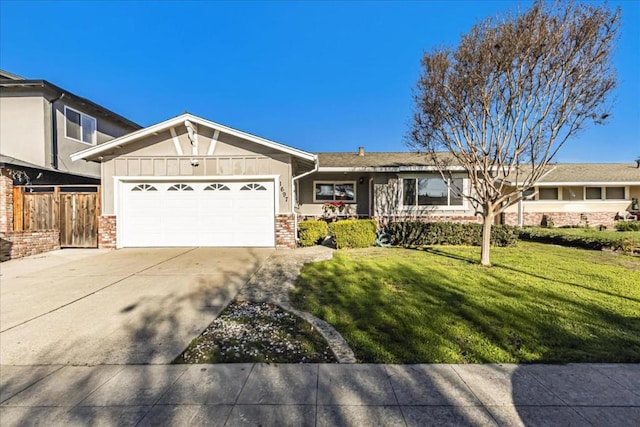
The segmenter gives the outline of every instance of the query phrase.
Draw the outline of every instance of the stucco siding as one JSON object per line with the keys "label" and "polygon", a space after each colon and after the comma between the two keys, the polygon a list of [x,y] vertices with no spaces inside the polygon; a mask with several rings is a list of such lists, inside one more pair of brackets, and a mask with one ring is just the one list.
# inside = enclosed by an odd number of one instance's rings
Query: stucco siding
{"label": "stucco siding", "polygon": [[68,138],[66,134],[66,128],[65,105],[73,109],[96,119],[97,132],[96,137],[97,145],[104,143],[128,133],[134,130],[118,124],[103,117],[95,112],[88,110],[82,105],[71,102],[55,101],[55,107],[57,128],[58,154],[58,167],[61,171],[97,177],[100,178],[100,167],[98,163],[85,161],[80,161],[72,162],[70,158],[71,154],[91,147],[91,144],[87,144],[75,139]]}
{"label": "stucco siding", "polygon": [[45,111],[48,104],[42,97],[34,96],[7,96],[3,94],[0,98],[0,153],[30,163],[43,167],[50,166],[50,159],[47,159],[47,155],[50,151],[46,144],[47,140],[45,132]]}

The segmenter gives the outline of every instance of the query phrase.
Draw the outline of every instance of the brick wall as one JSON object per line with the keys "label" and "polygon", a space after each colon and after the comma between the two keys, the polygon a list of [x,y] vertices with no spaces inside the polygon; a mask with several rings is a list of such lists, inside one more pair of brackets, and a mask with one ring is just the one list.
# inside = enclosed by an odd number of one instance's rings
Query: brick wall
{"label": "brick wall", "polygon": [[13,232],[13,181],[9,175],[10,171],[6,169],[2,169],[0,172],[0,233]]}
{"label": "brick wall", "polygon": [[[553,221],[555,227],[580,225],[597,226],[601,225],[612,228],[615,223],[616,212],[592,212],[588,213],[566,212],[531,213],[525,212],[523,215],[523,226],[540,226],[544,215],[549,216]],[[504,213],[503,216],[504,223],[507,225],[518,225],[518,213]]]}
{"label": "brick wall", "polygon": [[295,218],[293,214],[281,214],[276,216],[276,248],[296,248],[296,239]]}
{"label": "brick wall", "polygon": [[115,215],[106,215],[98,217],[98,248],[105,249],[115,249],[117,244],[117,219]]}
{"label": "brick wall", "polygon": [[0,233],[0,260],[2,261],[29,256],[58,249],[60,249],[60,238],[59,231],[55,230],[47,230],[43,231],[21,231],[4,233]]}
{"label": "brick wall", "polygon": [[386,217],[378,219],[379,223],[383,224],[387,224],[391,222],[411,221],[428,223],[435,222],[471,223],[482,223],[482,216],[462,215],[424,215],[422,216],[415,216],[399,217],[401,216]]}

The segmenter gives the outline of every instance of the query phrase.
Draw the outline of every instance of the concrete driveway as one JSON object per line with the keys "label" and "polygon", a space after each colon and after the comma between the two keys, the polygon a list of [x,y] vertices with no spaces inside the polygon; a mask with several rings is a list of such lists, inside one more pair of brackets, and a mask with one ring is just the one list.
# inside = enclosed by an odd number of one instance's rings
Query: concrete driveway
{"label": "concrete driveway", "polygon": [[32,365],[71,364],[75,365],[169,363],[219,314],[262,263],[273,253],[274,249],[254,248],[140,248],[112,251],[86,250],[62,250],[43,256],[5,262],[0,267],[0,365]]}

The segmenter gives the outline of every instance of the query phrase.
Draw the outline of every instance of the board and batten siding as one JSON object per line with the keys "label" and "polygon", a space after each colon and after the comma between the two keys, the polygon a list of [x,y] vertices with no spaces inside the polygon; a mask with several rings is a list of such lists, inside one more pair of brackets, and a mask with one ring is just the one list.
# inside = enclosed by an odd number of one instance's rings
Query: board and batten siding
{"label": "board and batten siding", "polygon": [[[190,177],[211,176],[222,180],[226,177],[235,176],[276,175],[280,177],[278,186],[275,190],[278,195],[280,213],[291,213],[291,156],[287,154],[272,152],[268,148],[224,134],[219,134],[214,146],[213,155],[208,155],[213,139],[213,130],[203,129],[198,131],[198,147],[192,146],[185,132],[178,126],[175,139],[169,132],[163,132],[122,148],[120,155],[114,158],[105,158],[102,164],[103,190],[103,215],[114,214],[113,185],[113,176],[179,177],[186,179]],[[198,166],[193,166],[192,161],[197,161]]]}

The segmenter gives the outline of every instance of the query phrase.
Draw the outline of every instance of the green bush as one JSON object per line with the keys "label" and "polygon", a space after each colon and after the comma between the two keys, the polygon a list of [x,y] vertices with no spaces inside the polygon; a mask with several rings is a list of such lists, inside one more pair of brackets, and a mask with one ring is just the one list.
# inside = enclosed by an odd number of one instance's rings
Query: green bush
{"label": "green bush", "polygon": [[[388,231],[392,235],[393,244],[408,247],[435,245],[457,245],[480,246],[482,242],[482,225],[475,223],[461,223],[439,222],[426,223],[422,222],[394,222],[389,225]],[[491,232],[491,244],[495,246],[516,246],[518,239],[517,230],[514,226],[494,225]]]}
{"label": "green bush", "polygon": [[344,220],[335,222],[329,224],[329,232],[335,239],[337,249],[348,248],[366,248],[374,245],[376,238],[376,234],[377,224],[375,220]]}
{"label": "green bush", "polygon": [[640,233],[633,231],[600,231],[596,229],[589,228],[577,229],[548,229],[537,227],[525,227],[519,231],[519,239],[575,247],[598,250],[607,249],[620,250],[624,252],[630,252],[637,251],[640,246]]}
{"label": "green bush", "polygon": [[328,227],[326,222],[321,220],[305,220],[307,221],[302,221],[298,224],[299,238],[299,244],[304,247],[311,246],[321,243],[324,238],[328,235]]}
{"label": "green bush", "polygon": [[615,225],[615,229],[619,231],[640,231],[640,221],[618,221]]}

